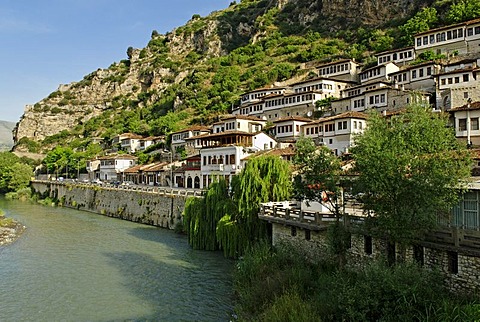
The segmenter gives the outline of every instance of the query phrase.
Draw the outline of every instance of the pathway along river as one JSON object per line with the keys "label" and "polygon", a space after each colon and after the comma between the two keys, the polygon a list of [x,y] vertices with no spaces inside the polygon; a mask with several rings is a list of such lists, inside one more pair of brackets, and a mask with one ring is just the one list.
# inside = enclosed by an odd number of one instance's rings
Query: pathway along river
{"label": "pathway along river", "polygon": [[167,230],[65,208],[54,208],[21,202],[7,201],[3,197],[0,201],[0,209],[4,210],[7,217],[13,217],[28,227],[20,239],[11,245],[0,247],[0,321],[221,321],[229,321],[232,310],[232,276],[233,262],[225,259],[220,253],[196,251],[190,249],[185,237]]}

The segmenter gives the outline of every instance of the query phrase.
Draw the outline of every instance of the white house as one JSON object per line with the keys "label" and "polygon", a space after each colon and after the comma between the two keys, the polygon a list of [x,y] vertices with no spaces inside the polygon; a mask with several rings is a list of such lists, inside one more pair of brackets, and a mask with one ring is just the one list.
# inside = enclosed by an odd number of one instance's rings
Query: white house
{"label": "white house", "polygon": [[480,59],[465,59],[446,65],[445,66],[443,71],[436,76],[437,82],[437,89],[436,96],[437,100],[436,104],[438,108],[444,111],[456,106],[461,106],[467,103],[468,100],[476,101],[480,100],[480,91],[478,90],[480,83]]}
{"label": "white house", "polygon": [[378,66],[385,63],[392,62],[398,65],[404,65],[416,59],[415,51],[413,47],[404,48],[387,51],[376,54]]}
{"label": "white house", "polygon": [[210,133],[210,128],[206,126],[192,126],[185,129],[174,132],[171,135],[171,148],[173,153],[179,153],[179,151],[186,148],[186,143],[185,139],[196,136]]}
{"label": "white house", "polygon": [[316,67],[319,76],[323,77],[327,77],[333,79],[347,81],[358,81],[358,75],[361,65],[353,60],[347,59],[343,59],[319,65]]}
{"label": "white house", "polygon": [[127,133],[123,134],[120,142],[121,148],[129,153],[133,153],[140,149],[140,144],[141,140],[143,137],[139,135],[130,133]]}
{"label": "white house", "polygon": [[391,81],[390,74],[399,71],[399,67],[393,62],[388,62],[383,64],[372,67],[364,70],[359,74],[360,82],[361,84],[365,84],[374,82],[387,81]]}
{"label": "white house", "polygon": [[330,149],[338,156],[348,152],[349,148],[353,145],[355,136],[359,135],[365,130],[367,123],[366,124],[367,115],[363,113],[350,111],[348,112],[329,117],[325,117],[315,121],[305,124],[301,126],[302,135],[311,138],[319,145],[325,145]]}
{"label": "white house", "polygon": [[477,102],[468,103],[462,106],[450,109],[449,111],[453,117],[456,137],[461,141],[465,142],[474,146],[480,146],[480,129],[479,125],[480,113],[480,101],[475,101]]}
{"label": "white house", "polygon": [[[119,180],[118,175],[124,171],[124,170],[133,166],[136,164],[136,157],[130,155],[124,154],[126,155],[119,155],[103,156],[89,161],[89,164],[92,165],[98,160],[100,162],[95,174],[95,178],[104,181]],[[94,167],[87,167],[87,171],[91,171]]]}
{"label": "white house", "polygon": [[289,116],[291,117],[282,118],[277,120],[273,122],[275,126],[273,135],[274,134],[275,138],[279,141],[294,140],[298,139],[302,135],[301,126],[306,124],[312,122],[312,120],[307,118],[295,116]]}
{"label": "white house", "polygon": [[475,19],[470,21],[442,27],[429,30],[415,35],[415,50],[417,55],[430,50],[438,54],[444,54],[448,56],[456,53],[460,54],[475,53],[480,52],[480,19]]}
{"label": "white house", "polygon": [[431,93],[435,93],[436,87],[435,75],[439,74],[441,70],[442,66],[434,62],[430,61],[431,62],[420,63],[422,64],[411,65],[403,67],[397,72],[390,74],[394,85],[403,87],[403,88],[411,90],[417,90]]}
{"label": "white house", "polygon": [[241,160],[247,156],[261,150],[271,149],[276,147],[276,141],[266,134],[262,132],[254,133],[250,133],[233,130],[223,132],[213,133],[200,139],[203,147],[200,151],[201,161],[201,173],[202,175],[201,188],[206,189],[214,181],[222,177],[229,183],[232,176],[238,174],[241,170]]}

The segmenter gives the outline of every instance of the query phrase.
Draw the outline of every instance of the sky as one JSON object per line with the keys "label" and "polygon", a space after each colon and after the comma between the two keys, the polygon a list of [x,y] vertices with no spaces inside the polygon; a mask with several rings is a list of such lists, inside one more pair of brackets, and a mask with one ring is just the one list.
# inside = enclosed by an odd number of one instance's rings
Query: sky
{"label": "sky", "polygon": [[0,0],[0,120],[18,122],[27,104],[34,104],[44,98],[57,89],[59,85],[81,80],[86,75],[100,68],[107,68],[113,63],[127,58],[126,52],[128,47],[141,48],[145,47],[150,39],[153,30],[157,30],[162,35],[184,24],[195,14],[206,16],[213,11],[227,8],[232,0],[67,0]]}

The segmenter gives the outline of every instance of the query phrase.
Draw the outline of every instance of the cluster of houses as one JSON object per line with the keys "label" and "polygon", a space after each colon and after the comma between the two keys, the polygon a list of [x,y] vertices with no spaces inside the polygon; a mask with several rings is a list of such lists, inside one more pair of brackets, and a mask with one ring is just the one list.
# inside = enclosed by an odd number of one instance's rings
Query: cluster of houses
{"label": "cluster of houses", "polygon": [[[135,157],[129,154],[105,156],[88,161],[87,169],[92,180],[131,182],[137,184],[177,188],[206,189],[215,180],[221,177],[228,182],[243,169],[248,160],[259,155],[274,155],[289,160],[293,157],[295,142],[301,137],[311,137],[317,145],[324,145],[339,157],[347,155],[355,137],[363,132],[367,126],[365,110],[376,110],[386,115],[397,111],[414,102],[429,102],[434,110],[449,113],[457,138],[473,147],[480,145],[480,18],[416,34],[413,47],[398,49],[377,54],[377,65],[367,68],[354,60],[344,59],[315,66],[317,77],[283,86],[261,88],[243,94],[238,105],[231,112],[210,126],[194,126],[172,133],[170,150],[164,151],[164,162],[138,165]],[[438,267],[445,272],[453,288],[480,289],[480,242],[480,181],[472,184],[470,190],[452,211],[453,217],[450,227],[432,240],[426,240],[413,245],[406,255],[425,265]],[[310,219],[300,209],[298,218],[293,215],[296,210],[286,209],[284,204],[263,206],[260,218],[273,223],[273,240],[287,240],[293,243],[324,243],[324,223],[313,214]],[[371,258],[387,252],[389,258],[398,256],[395,246],[359,234],[352,237],[352,256]],[[165,138],[146,138],[126,133],[114,139],[128,154],[143,150],[154,143],[165,142]],[[439,55],[445,58],[428,61],[418,58]],[[268,216],[267,207],[280,207]],[[281,209],[288,215],[280,217]]]}
{"label": "cluster of houses", "polygon": [[[135,157],[128,155],[103,156],[88,162],[87,169],[91,179],[127,181],[139,184],[198,189],[206,189],[217,177],[222,177],[228,181],[241,170],[252,155],[263,153],[274,153],[286,159],[291,158],[296,140],[303,136],[312,138],[317,144],[326,146],[339,157],[348,153],[356,135],[362,134],[366,127],[366,110],[374,109],[384,113],[400,109],[415,101],[430,102],[434,109],[450,113],[458,138],[474,145],[480,145],[479,119],[480,115],[480,19],[435,29],[415,35],[415,46],[376,54],[378,65],[364,69],[362,65],[349,58],[315,66],[317,77],[294,83],[287,86],[262,88],[245,93],[241,97],[239,105],[233,108],[232,114],[225,116],[211,126],[193,126],[171,134],[171,147],[165,154],[165,162],[137,166]],[[129,133],[116,136],[113,143],[118,144],[128,153],[145,150],[150,145],[165,141],[164,137],[146,138]],[[419,62],[418,57],[428,51],[443,55],[445,59]]]}

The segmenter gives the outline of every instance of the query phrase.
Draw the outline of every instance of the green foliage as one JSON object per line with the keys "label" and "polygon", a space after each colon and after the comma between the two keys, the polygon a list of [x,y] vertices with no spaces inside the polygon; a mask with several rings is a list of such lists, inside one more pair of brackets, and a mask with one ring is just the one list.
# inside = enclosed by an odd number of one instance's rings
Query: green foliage
{"label": "green foliage", "polygon": [[40,143],[37,142],[27,137],[23,137],[17,142],[17,146],[27,147],[26,148],[26,150],[31,153],[36,153],[40,152]]}
{"label": "green foliage", "polygon": [[211,184],[204,199],[190,198],[185,206],[184,219],[184,226],[189,239],[189,243],[193,248],[211,250],[222,248],[226,257],[237,257],[242,255],[246,248],[264,238],[266,233],[266,223],[258,219],[259,206],[261,202],[285,200],[289,198],[291,189],[290,170],[288,163],[277,157],[256,157],[249,161],[241,174],[237,177],[233,177],[231,186],[233,193],[233,198],[228,194],[229,190],[224,179]]}
{"label": "green foliage", "polygon": [[427,230],[431,230],[436,225],[439,214],[447,212],[457,201],[458,188],[462,188],[470,174],[471,158],[469,152],[456,139],[452,128],[447,127],[447,116],[433,113],[430,107],[419,104],[415,104],[408,107],[405,113],[387,119],[375,114],[370,115],[367,129],[362,136],[357,137],[356,145],[352,150],[358,176],[355,181],[357,191],[361,192],[365,210],[375,212],[375,219],[372,224],[372,232],[400,241],[415,237]]}
{"label": "green foliage", "polygon": [[473,19],[480,17],[480,0],[459,0],[451,5],[447,13],[446,18],[449,23],[456,23],[465,21]]}
{"label": "green foliage", "polygon": [[409,46],[414,44],[414,40],[413,36],[418,33],[426,31],[433,27],[438,21],[437,12],[435,8],[431,7],[425,7],[403,25],[399,27],[400,31],[404,34],[401,38],[403,45]]}
{"label": "green foliage", "polygon": [[15,191],[24,188],[28,187],[31,178],[33,174],[31,166],[11,152],[0,152],[0,191],[5,192]]}
{"label": "green foliage", "polygon": [[189,243],[194,249],[211,250],[217,250],[219,247],[216,236],[216,230],[217,224],[221,218],[234,208],[231,206],[232,202],[228,195],[228,189],[225,180],[221,180],[211,184],[204,199],[195,198],[193,197],[188,199],[185,207],[184,216],[184,223],[185,231],[188,236]]}
{"label": "green foliage", "polygon": [[297,174],[294,179],[294,193],[297,200],[317,201],[329,207],[332,213],[339,215],[339,210],[337,206],[337,201],[340,197],[340,192],[339,188],[341,169],[339,159],[332,154],[331,150],[324,146],[316,147],[312,139],[301,136],[296,145],[297,149],[294,159],[294,163],[297,170]]}
{"label": "green foliage", "polygon": [[460,298],[449,293],[440,281],[442,277],[437,272],[429,271],[412,264],[401,264],[391,268],[379,262],[373,262],[361,270],[340,269],[319,257],[315,263],[305,261],[304,256],[292,247],[281,246],[273,251],[266,244],[260,244],[248,250],[238,263],[234,275],[234,288],[237,299],[235,310],[240,320],[283,321],[472,321],[480,319],[479,303],[478,298]]}

